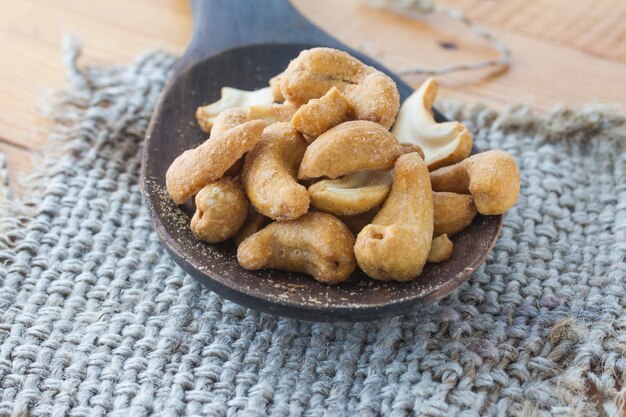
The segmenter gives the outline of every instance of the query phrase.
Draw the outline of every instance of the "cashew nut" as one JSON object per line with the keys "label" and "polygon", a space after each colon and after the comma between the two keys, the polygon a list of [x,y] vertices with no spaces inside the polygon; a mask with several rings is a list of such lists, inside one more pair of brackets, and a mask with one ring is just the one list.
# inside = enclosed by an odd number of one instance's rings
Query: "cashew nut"
{"label": "cashew nut", "polygon": [[413,144],[401,143],[402,149],[404,154],[415,152],[418,153],[421,158],[424,159],[424,153],[420,146]]}
{"label": "cashew nut", "polygon": [[299,164],[306,149],[307,144],[302,135],[292,128],[289,123],[277,123],[266,128],[259,142],[245,157],[242,179],[246,193],[251,202],[259,212],[275,220],[289,220],[298,218],[307,212],[309,205],[309,196],[306,188],[295,179]]}
{"label": "cashew nut", "polygon": [[281,90],[285,98],[297,105],[303,105],[326,94],[334,86],[347,97],[352,105],[355,117],[360,120],[369,120],[380,124],[387,129],[391,128],[399,108],[399,94],[395,82],[385,74],[372,67],[366,65],[357,59],[344,52],[329,48],[313,48],[301,52],[298,57],[291,62],[283,74],[281,81]]}
{"label": "cashew nut", "polygon": [[478,212],[485,215],[493,215],[502,214],[514,205],[518,198],[520,186],[520,172],[513,158],[506,151],[493,150],[473,155],[457,164],[441,168],[430,174],[433,191],[446,191],[460,193],[470,193],[473,197]]}
{"label": "cashew nut", "polygon": [[196,211],[191,221],[190,229],[197,238],[211,243],[221,242],[233,236],[245,221],[248,208],[248,202],[239,184],[231,178],[224,177],[203,187],[195,197]]}
{"label": "cashew nut", "polygon": [[354,244],[354,237],[345,225],[332,215],[313,211],[295,220],[272,223],[243,241],[239,246],[237,252],[237,258],[241,266],[246,269],[254,270],[267,268],[311,274],[317,281],[328,284],[339,283],[346,280],[356,268],[353,248]]}
{"label": "cashew nut", "polygon": [[[213,136],[218,135],[246,122],[253,120],[263,120],[270,124],[289,121],[297,109],[289,104],[272,104],[270,105],[254,105],[246,107],[237,107],[226,110],[219,114],[213,125],[212,132]],[[228,176],[238,176],[241,172],[243,165],[243,158],[241,158],[224,174]]]}
{"label": "cashew nut", "polygon": [[283,95],[280,86],[281,81],[283,74],[284,73],[281,73],[271,78],[269,81],[270,88],[273,95],[274,101],[280,103],[284,101],[285,101],[285,97]]}
{"label": "cashew nut", "polygon": [[419,145],[424,152],[424,159],[428,166],[429,170],[456,163],[466,158],[470,155],[473,142],[473,137],[467,128],[461,123],[454,121],[442,123],[437,123],[433,117],[432,108],[438,89],[437,81],[430,77],[403,103],[392,131],[401,143],[408,143]]}
{"label": "cashew nut", "polygon": [[333,87],[320,99],[312,99],[306,104],[300,107],[296,112],[292,120],[293,127],[307,137],[311,138],[310,142],[329,129],[351,118],[351,104],[337,88]]}
{"label": "cashew nut", "polygon": [[314,142],[309,145],[302,160],[298,176],[301,179],[310,179],[324,176],[334,178],[363,170],[387,170],[391,168],[397,159],[402,153],[402,148],[396,138],[388,131],[379,124],[368,121],[350,121],[341,124],[320,135]]}
{"label": "cashew nut", "polygon": [[203,131],[210,133],[213,125],[218,115],[224,111],[234,107],[245,107],[253,105],[271,104],[274,100],[274,96],[270,87],[263,88],[255,91],[248,91],[224,86],[221,90],[221,99],[205,106],[198,107],[196,111],[196,117],[199,124]]}
{"label": "cashew nut", "polygon": [[271,222],[271,219],[264,216],[257,211],[250,205],[248,208],[248,213],[244,223],[241,227],[236,233],[233,237],[233,240],[238,247],[243,240],[262,229],[264,227]]}
{"label": "cashew nut", "polygon": [[359,233],[356,240],[355,253],[358,264],[364,272],[372,278],[385,281],[389,280],[406,281],[413,279],[421,273],[430,251],[433,234],[433,200],[427,166],[416,152],[400,156],[395,165],[394,179],[391,191],[381,210],[370,224]]}
{"label": "cashew nut", "polygon": [[434,235],[438,236],[443,234],[452,235],[462,230],[470,224],[477,213],[473,198],[469,195],[446,192],[433,192],[434,223]]}
{"label": "cashew nut", "polygon": [[383,203],[391,189],[392,178],[389,173],[382,171],[361,171],[333,180],[323,180],[315,183],[307,189],[313,206],[322,211],[337,215],[354,215],[366,212]]}
{"label": "cashew nut", "polygon": [[453,244],[446,234],[442,234],[432,240],[431,248],[426,262],[433,263],[439,263],[445,261],[451,257],[453,248]]}
{"label": "cashew nut", "polygon": [[173,161],[166,173],[166,186],[173,201],[177,204],[182,204],[206,185],[222,177],[225,172],[246,152],[254,147],[259,140],[266,125],[266,121],[254,120],[245,123],[227,131],[220,135],[213,136],[197,147],[184,152]]}
{"label": "cashew nut", "polygon": [[290,121],[297,110],[296,107],[290,104],[267,104],[265,105],[255,105],[244,107],[237,107],[226,110],[219,114],[215,120],[212,130],[212,135],[218,135],[235,127],[243,123],[253,120],[263,120],[270,124]]}

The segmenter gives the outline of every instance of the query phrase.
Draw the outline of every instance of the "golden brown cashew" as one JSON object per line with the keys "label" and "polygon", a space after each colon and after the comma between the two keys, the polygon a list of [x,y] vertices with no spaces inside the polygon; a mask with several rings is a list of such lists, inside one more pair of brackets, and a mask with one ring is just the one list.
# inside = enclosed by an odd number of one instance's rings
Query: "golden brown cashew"
{"label": "golden brown cashew", "polygon": [[245,157],[242,179],[246,193],[251,202],[259,212],[275,220],[290,220],[298,218],[307,212],[309,205],[309,196],[305,187],[297,183],[295,178],[300,161],[306,149],[306,140],[288,123],[277,123],[266,128],[258,144]]}
{"label": "golden brown cashew", "polygon": [[[296,110],[295,106],[288,104],[273,104],[269,105],[255,105],[244,107],[238,107],[229,109],[220,113],[213,124],[212,133],[213,136],[218,135],[231,129],[243,123],[253,120],[263,120],[270,124],[289,121],[293,116]],[[235,163],[225,174],[229,176],[238,176],[241,172],[243,165],[243,158]]]}
{"label": "golden brown cashew", "polygon": [[206,185],[220,178],[244,153],[253,148],[259,140],[266,125],[266,121],[254,120],[236,127],[220,135],[213,136],[197,147],[184,152],[173,161],[166,173],[166,186],[173,201],[177,204],[182,204]]}
{"label": "golden brown cashew", "polygon": [[401,143],[402,149],[404,154],[411,153],[415,152],[418,153],[421,158],[424,159],[424,153],[422,149],[417,145],[413,144]]}
{"label": "golden brown cashew", "polygon": [[319,99],[312,99],[306,104],[300,107],[296,112],[292,120],[292,126],[306,137],[312,138],[307,142],[311,142],[317,137],[331,128],[351,118],[351,104],[343,94],[333,86],[324,96]]}
{"label": "golden brown cashew", "polygon": [[473,137],[467,128],[459,122],[454,121],[442,123],[438,123],[433,119],[432,106],[438,90],[438,85],[435,79],[429,78],[403,103],[392,131],[401,143],[407,143],[419,145],[424,152],[424,159],[428,166],[429,170],[456,163],[468,157],[470,154],[473,143]]}
{"label": "golden brown cashew", "polygon": [[280,88],[281,79],[283,75],[283,73],[281,73],[269,79],[269,83],[271,91],[272,92],[274,101],[278,103],[285,101],[285,97],[284,97]]}
{"label": "golden brown cashew", "polygon": [[339,283],[346,280],[356,268],[353,249],[354,245],[354,237],[343,223],[331,215],[312,211],[295,220],[273,223],[244,240],[238,247],[237,258],[243,268],[254,270],[268,268],[310,274],[321,283],[332,284]]}
{"label": "golden brown cashew", "polygon": [[314,48],[300,52],[298,57],[291,62],[283,74],[281,81],[281,90],[286,99],[298,105],[303,105],[326,94],[334,86],[346,96],[352,105],[356,119],[369,120],[380,124],[387,129],[392,126],[399,108],[399,94],[395,82],[388,76],[372,67],[366,65],[357,59],[344,52],[330,48]]}
{"label": "golden brown cashew", "polygon": [[433,233],[433,200],[427,166],[417,153],[401,155],[395,165],[394,181],[390,194],[382,208],[371,224],[366,226],[358,235],[355,247],[355,253],[358,264],[364,272],[372,278],[385,281],[389,280],[406,281],[413,279],[421,273],[430,251]]}
{"label": "golden brown cashew", "polygon": [[322,211],[337,215],[354,215],[366,212],[383,203],[391,189],[392,177],[390,173],[382,171],[361,171],[333,180],[322,180],[311,185],[308,190],[312,205]]}
{"label": "golden brown cashew", "polygon": [[221,99],[206,106],[199,106],[196,111],[196,117],[199,124],[203,131],[210,133],[215,120],[220,113],[234,107],[245,107],[255,105],[271,104],[274,100],[271,87],[264,88],[254,91],[249,91],[237,89],[229,87],[223,87],[221,90]]}
{"label": "golden brown cashew", "polygon": [[402,153],[402,148],[397,140],[392,134],[377,123],[366,121],[349,121],[334,127],[318,137],[313,143],[309,145],[302,160],[298,176],[299,179],[311,179],[325,176],[329,178],[334,178],[360,171],[369,170],[387,170],[393,167],[396,160]]}
{"label": "golden brown cashew", "polygon": [[248,208],[248,213],[244,223],[241,227],[233,237],[233,240],[238,247],[243,240],[262,229],[264,227],[272,221],[269,218],[264,216],[257,211],[250,205]]}
{"label": "golden brown cashew", "polygon": [[441,168],[431,173],[432,188],[436,191],[446,191],[460,193],[469,193],[473,196],[475,205],[479,213],[486,215],[493,215],[502,214],[514,205],[518,198],[520,186],[520,172],[513,158],[506,151],[492,150],[474,155],[454,165]]}
{"label": "golden brown cashew", "polygon": [[438,236],[443,234],[452,235],[462,230],[470,225],[477,213],[473,199],[470,195],[445,192],[433,192],[434,223],[434,235]]}
{"label": "golden brown cashew", "polygon": [[290,104],[270,104],[268,105],[255,105],[244,107],[235,107],[222,112],[217,117],[214,122],[212,130],[212,135],[218,135],[235,127],[243,123],[253,120],[263,120],[270,124],[281,122],[287,122],[291,120],[296,111],[296,107]]}
{"label": "golden brown cashew", "polygon": [[453,244],[445,233],[432,240],[431,248],[426,262],[433,263],[439,263],[445,261],[451,257],[453,248]]}
{"label": "golden brown cashew", "polygon": [[190,227],[194,235],[199,239],[212,243],[222,242],[235,234],[245,221],[248,208],[248,203],[239,184],[231,178],[224,177],[203,187],[195,197],[196,211],[191,221]]}

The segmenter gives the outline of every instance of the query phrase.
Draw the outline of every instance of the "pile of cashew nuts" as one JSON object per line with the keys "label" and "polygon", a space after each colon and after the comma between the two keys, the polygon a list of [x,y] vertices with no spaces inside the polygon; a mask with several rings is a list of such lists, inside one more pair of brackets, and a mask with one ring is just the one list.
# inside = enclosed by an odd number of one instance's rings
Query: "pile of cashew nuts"
{"label": "pile of cashew nuts", "polygon": [[467,227],[478,213],[485,215],[500,215],[513,206],[519,195],[520,173],[513,158],[504,151],[488,151],[470,156],[474,137],[460,122],[437,123],[433,118],[432,105],[437,93],[437,82],[430,78],[400,108],[398,88],[390,77],[344,52],[328,48],[314,48],[300,53],[282,73],[273,78],[267,88],[251,92],[224,87],[220,101],[199,108],[196,115],[201,128],[211,136],[204,143],[178,156],[166,172],[167,189],[175,204],[181,204],[194,197],[196,211],[189,226],[198,239],[213,243],[233,239],[237,247],[237,259],[242,267],[251,270],[266,268],[309,274],[321,283],[336,284],[347,280],[358,266],[372,279],[406,281],[419,277],[427,262],[443,262],[451,256],[454,244],[449,237]]}

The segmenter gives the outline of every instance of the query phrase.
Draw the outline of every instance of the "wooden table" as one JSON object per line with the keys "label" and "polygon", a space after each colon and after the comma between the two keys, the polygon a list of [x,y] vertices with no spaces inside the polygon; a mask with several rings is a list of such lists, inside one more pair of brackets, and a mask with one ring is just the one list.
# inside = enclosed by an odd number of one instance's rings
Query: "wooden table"
{"label": "wooden table", "polygon": [[[0,6],[0,54],[4,63],[0,68],[0,152],[6,154],[13,179],[30,170],[32,156],[41,153],[41,145],[46,142],[48,123],[36,107],[46,92],[65,85],[60,45],[63,34],[72,33],[82,40],[85,49],[80,64],[107,65],[128,63],[140,52],[159,47],[176,55],[183,52],[191,33],[191,17],[187,0],[2,0]],[[484,71],[440,77],[443,97],[459,99],[468,102],[483,102],[497,109],[512,103],[525,102],[540,111],[547,111],[558,103],[571,105],[593,101],[626,103],[626,1],[620,0],[498,0],[436,0],[459,9],[490,30],[510,46],[514,62],[510,71],[499,75]],[[392,69],[413,65],[434,67],[459,62],[472,62],[497,55],[484,42],[467,31],[464,27],[438,15],[419,21],[366,7],[364,0],[293,0],[296,6],[314,22],[347,44],[375,57]],[[424,77],[412,76],[406,80],[417,86]],[[442,42],[453,44],[454,48],[443,48]]]}

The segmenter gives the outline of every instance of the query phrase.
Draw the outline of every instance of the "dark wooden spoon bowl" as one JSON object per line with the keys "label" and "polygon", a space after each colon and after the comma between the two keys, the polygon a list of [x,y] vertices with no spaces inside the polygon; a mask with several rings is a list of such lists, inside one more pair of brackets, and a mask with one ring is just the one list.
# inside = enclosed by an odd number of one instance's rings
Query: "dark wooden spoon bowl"
{"label": "dark wooden spoon bowl", "polygon": [[[412,88],[378,63],[342,44],[310,23],[285,0],[256,1],[238,0],[192,0],[194,15],[194,35],[188,50],[178,63],[160,99],[147,131],[142,167],[141,188],[147,208],[158,235],[174,260],[188,273],[212,290],[231,300],[254,309],[292,318],[319,321],[364,321],[407,313],[416,308],[442,298],[468,279],[483,262],[497,240],[502,225],[502,216],[477,216],[470,226],[451,238],[455,244],[452,258],[440,264],[428,264],[419,278],[409,283],[386,283],[372,280],[358,269],[347,282],[337,286],[322,285],[308,276],[271,270],[249,271],[238,266],[235,245],[231,242],[213,245],[195,239],[188,227],[193,211],[191,204],[176,206],[168,196],[165,186],[165,172],[173,160],[184,151],[201,143],[206,137],[197,125],[194,114],[197,107],[219,99],[221,86],[251,89],[265,87],[271,77],[281,72],[301,50],[317,46],[328,46],[344,50],[390,75],[396,81],[403,101],[413,92]],[[442,122],[443,117],[437,112],[436,117]]]}

